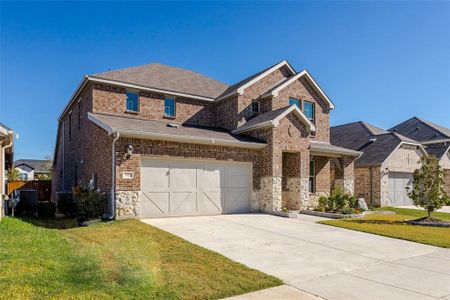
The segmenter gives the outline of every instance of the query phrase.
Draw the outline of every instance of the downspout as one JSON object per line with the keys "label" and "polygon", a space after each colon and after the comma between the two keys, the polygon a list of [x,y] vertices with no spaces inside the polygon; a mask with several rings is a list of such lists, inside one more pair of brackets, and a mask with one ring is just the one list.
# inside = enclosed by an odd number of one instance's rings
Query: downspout
{"label": "downspout", "polygon": [[370,172],[369,176],[370,192],[370,199],[369,201],[371,207],[373,203],[373,168],[371,167],[369,167],[369,174]]}
{"label": "downspout", "polygon": [[116,179],[116,152],[115,150],[116,142],[119,138],[121,133],[117,132],[114,137],[112,144],[112,183],[111,188],[110,203],[109,207],[110,209],[109,213],[106,218],[110,220],[111,220],[115,219],[116,207],[115,199],[116,185],[115,183]]}

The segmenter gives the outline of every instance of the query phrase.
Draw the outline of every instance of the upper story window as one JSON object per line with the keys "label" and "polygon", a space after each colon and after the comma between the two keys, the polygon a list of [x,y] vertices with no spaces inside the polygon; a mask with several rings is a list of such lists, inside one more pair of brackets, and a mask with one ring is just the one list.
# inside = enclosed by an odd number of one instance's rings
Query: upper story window
{"label": "upper story window", "polygon": [[298,99],[294,98],[290,98],[289,101],[289,106],[296,105],[297,105],[298,108],[301,109],[301,101]]}
{"label": "upper story window", "polygon": [[80,99],[77,104],[77,114],[78,130],[82,129],[81,128],[81,107],[82,109],[81,104],[81,99]]}
{"label": "upper story window", "polygon": [[255,113],[260,113],[260,102],[258,101],[253,101],[252,104],[252,112]]}
{"label": "upper story window", "polygon": [[126,103],[126,110],[129,111],[134,112],[138,112],[139,107],[138,103],[139,99],[139,96],[137,92],[127,91],[126,96],[127,96]]}
{"label": "upper story window", "polygon": [[71,140],[72,136],[72,112],[70,112],[68,118],[68,125],[69,129],[68,127],[69,135],[69,140]]}
{"label": "upper story window", "polygon": [[170,97],[166,97],[164,103],[164,115],[168,117],[175,117],[176,114],[175,99]]}
{"label": "upper story window", "polygon": [[304,100],[306,101],[303,101],[303,111],[307,118],[314,123],[315,121],[315,106],[313,102],[308,101]]}

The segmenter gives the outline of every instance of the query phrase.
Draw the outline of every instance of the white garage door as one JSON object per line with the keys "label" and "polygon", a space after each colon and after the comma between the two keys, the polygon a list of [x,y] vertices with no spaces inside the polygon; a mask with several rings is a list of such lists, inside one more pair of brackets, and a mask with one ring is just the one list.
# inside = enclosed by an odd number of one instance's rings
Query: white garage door
{"label": "white garage door", "polygon": [[394,172],[390,172],[388,182],[389,180],[389,197],[392,205],[397,206],[413,205],[412,200],[408,197],[406,189],[407,186],[412,187],[413,175],[410,173]]}
{"label": "white garage door", "polygon": [[250,212],[250,206],[252,179],[252,168],[251,163],[224,162],[200,160],[153,158],[142,158],[141,165],[141,196],[140,201],[142,218],[154,217],[177,216],[210,215]]}

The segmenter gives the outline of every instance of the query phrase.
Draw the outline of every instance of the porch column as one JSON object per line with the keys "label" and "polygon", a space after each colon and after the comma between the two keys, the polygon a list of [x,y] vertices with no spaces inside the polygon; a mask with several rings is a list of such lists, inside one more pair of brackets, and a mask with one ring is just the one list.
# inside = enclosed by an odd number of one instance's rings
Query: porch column
{"label": "porch column", "polygon": [[311,208],[310,193],[309,183],[310,167],[310,151],[306,149],[302,151],[300,155],[301,159],[300,176],[299,180],[300,188],[300,205],[299,209],[306,209]]}
{"label": "porch column", "polygon": [[261,180],[260,199],[260,205],[261,211],[270,213],[274,212],[281,211],[282,207],[282,150],[274,146],[273,139],[273,131],[271,130],[267,135],[267,146],[262,156]]}
{"label": "porch column", "polygon": [[289,152],[285,152],[282,157],[283,163],[282,161],[283,170],[282,168],[283,182],[283,205],[292,210],[299,210],[301,203],[301,191],[300,178],[301,158],[300,153]]}

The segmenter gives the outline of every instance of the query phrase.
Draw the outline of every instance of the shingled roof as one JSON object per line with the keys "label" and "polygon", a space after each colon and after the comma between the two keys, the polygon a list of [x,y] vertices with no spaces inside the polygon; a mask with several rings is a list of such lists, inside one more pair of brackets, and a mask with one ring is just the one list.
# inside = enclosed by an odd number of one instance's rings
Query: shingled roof
{"label": "shingled roof", "polygon": [[34,170],[35,173],[50,173],[51,171],[52,161],[50,160],[46,160],[26,159],[20,159],[15,161],[14,162],[14,167],[17,167],[21,165],[26,165],[30,167]]}
{"label": "shingled roof", "polygon": [[448,150],[449,152],[450,144],[446,143],[439,143],[437,144],[433,144],[425,145],[425,149],[429,155],[433,155],[437,157],[439,159],[441,159]]}
{"label": "shingled roof", "polygon": [[87,118],[106,130],[109,134],[119,132],[121,136],[142,137],[152,139],[164,140],[193,143],[223,145],[250,148],[261,148],[266,146],[265,142],[252,137],[235,135],[226,130],[215,128],[200,126],[187,125],[161,121],[147,120],[143,119],[102,114],[97,114],[89,113]]}
{"label": "shingled roof", "polygon": [[222,94],[229,86],[226,84],[213,79],[201,74],[188,70],[179,68],[157,63],[156,63],[110,71],[91,75],[91,77],[112,80],[124,83],[136,84],[150,88],[155,88],[211,98],[215,98]]}
{"label": "shingled roof", "polygon": [[331,143],[338,146],[351,149],[357,151],[362,151],[363,155],[355,161],[355,166],[372,166],[382,164],[391,153],[403,142],[420,145],[419,143],[413,140],[396,133],[389,132],[368,123],[360,121],[332,127],[330,128],[331,136]]}
{"label": "shingled roof", "polygon": [[391,132],[395,132],[403,135],[420,142],[426,142],[435,140],[450,139],[450,129],[436,124],[426,120],[417,117],[413,117],[408,120],[401,123],[388,130]]}

